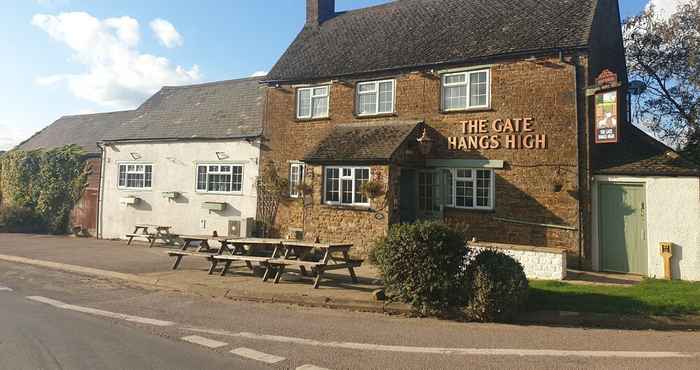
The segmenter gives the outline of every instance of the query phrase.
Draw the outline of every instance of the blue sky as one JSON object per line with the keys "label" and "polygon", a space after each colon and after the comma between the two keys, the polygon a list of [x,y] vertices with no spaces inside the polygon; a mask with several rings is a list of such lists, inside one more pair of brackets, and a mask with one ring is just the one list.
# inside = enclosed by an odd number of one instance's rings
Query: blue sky
{"label": "blue sky", "polygon": [[[130,109],[163,85],[187,84],[249,76],[259,71],[268,71],[303,26],[305,15],[305,0],[252,1],[248,0],[122,0],[4,0],[0,20],[0,69],[6,72],[0,91],[0,150],[9,149],[63,115]],[[388,0],[336,0],[338,11],[384,3]],[[625,17],[639,12],[650,0],[620,0]],[[653,0],[662,2],[675,0]]]}

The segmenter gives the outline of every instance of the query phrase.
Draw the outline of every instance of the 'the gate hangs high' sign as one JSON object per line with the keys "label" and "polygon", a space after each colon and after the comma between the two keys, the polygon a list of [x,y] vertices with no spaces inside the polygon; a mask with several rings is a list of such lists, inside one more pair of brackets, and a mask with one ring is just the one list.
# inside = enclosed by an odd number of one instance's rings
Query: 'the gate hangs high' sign
{"label": "'the gate hangs high' sign", "polygon": [[509,119],[483,120],[470,120],[461,122],[463,136],[459,137],[448,137],[448,150],[461,150],[465,151],[472,150],[501,149],[547,149],[547,135],[543,134],[536,134],[533,125],[533,118],[507,118]]}

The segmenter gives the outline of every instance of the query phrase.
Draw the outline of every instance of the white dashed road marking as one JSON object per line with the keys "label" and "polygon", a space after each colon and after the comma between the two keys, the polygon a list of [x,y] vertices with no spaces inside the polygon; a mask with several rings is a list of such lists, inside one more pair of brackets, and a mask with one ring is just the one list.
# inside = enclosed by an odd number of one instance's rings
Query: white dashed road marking
{"label": "white dashed road marking", "polygon": [[191,343],[196,344],[213,349],[223,347],[228,345],[228,343],[214,340],[199,336],[193,335],[195,336],[190,336],[182,337],[181,340]]}
{"label": "white dashed road marking", "polygon": [[14,289],[8,288],[10,287],[0,286],[0,292],[12,292],[13,290]]}
{"label": "white dashed road marking", "polygon": [[518,349],[472,348],[450,348],[383,345],[364,343],[342,342],[324,342],[310,339],[249,333],[242,332],[238,333],[224,331],[184,327],[183,330],[214,335],[234,337],[282,343],[289,343],[312,346],[338,348],[354,350],[391,352],[430,354],[479,356],[507,356],[540,357],[574,357],[597,358],[632,358],[636,359],[647,358],[691,358],[700,357],[700,353],[676,352],[628,351],[593,351]]}
{"label": "white dashed road marking", "polygon": [[91,308],[78,306],[65,303],[52,299],[39,296],[31,296],[26,299],[50,305],[58,308],[90,314],[100,316],[132,322],[163,327],[176,325],[172,322],[153,319],[112,312]]}
{"label": "white dashed road marking", "polygon": [[314,366],[316,365],[305,364],[307,365],[303,365],[296,368],[295,370],[328,370],[330,369]]}
{"label": "white dashed road marking", "polygon": [[268,354],[250,349],[241,347],[230,351],[230,353],[243,357],[263,362],[270,364],[274,364],[285,360],[286,358]]}

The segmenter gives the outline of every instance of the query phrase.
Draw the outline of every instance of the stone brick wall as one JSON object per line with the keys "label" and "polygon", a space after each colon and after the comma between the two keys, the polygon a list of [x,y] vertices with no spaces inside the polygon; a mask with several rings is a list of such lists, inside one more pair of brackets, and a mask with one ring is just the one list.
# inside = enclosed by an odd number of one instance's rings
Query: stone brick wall
{"label": "stone brick wall", "polygon": [[564,280],[567,275],[567,262],[566,253],[562,250],[546,248],[536,248],[525,246],[499,244],[477,243],[469,243],[470,247],[475,251],[479,252],[485,250],[495,250],[510,256],[520,262],[528,279],[543,280]]}
{"label": "stone brick wall", "polygon": [[[492,105],[490,109],[455,113],[442,113],[440,107],[441,82],[439,76],[426,72],[408,72],[332,82],[330,94],[330,118],[299,123],[295,118],[295,87],[288,85],[268,89],[268,101],[265,123],[265,140],[262,157],[265,162],[274,162],[283,177],[288,174],[288,161],[301,159],[319,143],[336,125],[363,120],[353,114],[356,82],[376,78],[396,78],[396,114],[374,119],[383,121],[416,119],[425,121],[437,144],[428,159],[488,159],[505,161],[505,168],[496,172],[495,210],[488,212],[448,209],[444,215],[449,222],[469,223],[472,234],[480,240],[566,249],[573,255],[578,253],[579,235],[577,231],[503,222],[495,219],[512,219],[533,223],[562,225],[577,228],[579,223],[579,137],[581,133],[577,120],[575,70],[571,64],[560,61],[558,55],[533,61],[517,60],[502,61],[491,65],[492,87]],[[545,149],[448,150],[447,137],[462,136],[462,120],[494,120],[532,117],[534,134],[547,134],[547,145]],[[356,238],[360,245],[366,245],[367,235],[353,236],[349,230],[368,227],[363,233],[380,235],[390,219],[394,223],[399,218],[392,211],[381,223],[367,212],[328,208],[320,205],[320,198],[316,198],[305,226],[307,233],[323,235],[336,240]],[[301,206],[299,202],[287,202],[280,207],[277,223],[280,232],[289,227],[300,227]],[[560,191],[553,191],[554,182],[562,186]],[[398,182],[394,173],[391,188]],[[322,177],[320,170],[313,169],[317,176]],[[324,221],[334,218],[334,222]]]}

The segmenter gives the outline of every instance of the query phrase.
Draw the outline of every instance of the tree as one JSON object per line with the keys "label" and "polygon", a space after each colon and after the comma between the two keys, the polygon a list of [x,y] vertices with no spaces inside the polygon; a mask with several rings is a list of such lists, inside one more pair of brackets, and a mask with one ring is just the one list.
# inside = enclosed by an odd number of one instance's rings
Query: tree
{"label": "tree", "polygon": [[676,13],[666,19],[657,15],[653,7],[648,8],[640,14],[625,21],[624,34],[628,68],[630,80],[640,80],[646,83],[647,89],[641,94],[633,97],[633,109],[635,119],[643,124],[662,140],[682,149],[700,162],[700,0],[693,0],[679,7]]}

